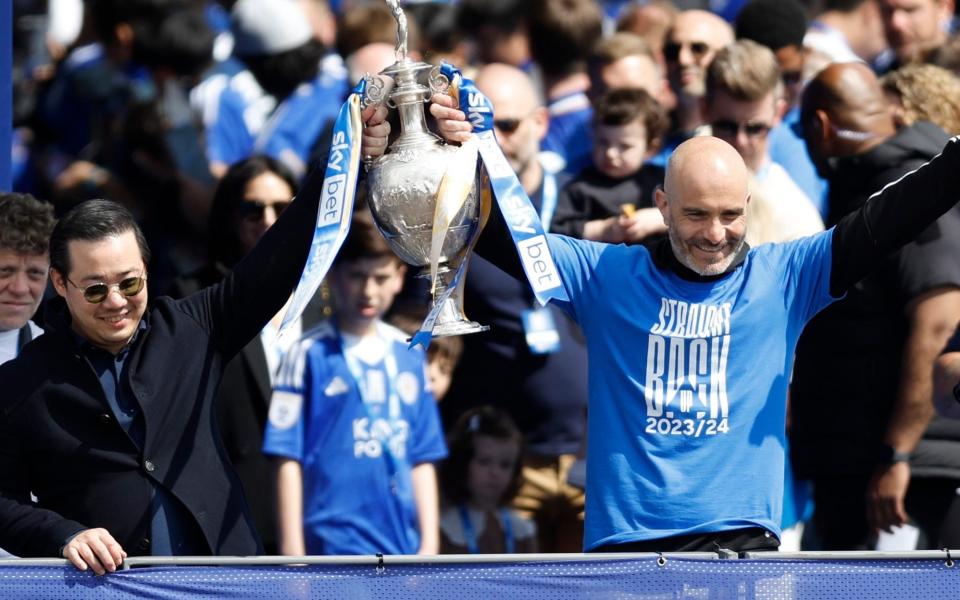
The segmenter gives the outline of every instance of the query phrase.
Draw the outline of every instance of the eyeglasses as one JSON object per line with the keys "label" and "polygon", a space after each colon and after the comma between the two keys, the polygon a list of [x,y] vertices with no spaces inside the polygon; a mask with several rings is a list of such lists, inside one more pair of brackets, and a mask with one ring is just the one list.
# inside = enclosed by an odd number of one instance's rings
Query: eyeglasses
{"label": "eyeglasses", "polygon": [[664,58],[668,61],[674,62],[678,60],[681,51],[684,46],[688,46],[694,58],[698,61],[708,54],[711,49],[710,45],[705,42],[697,42],[684,44],[673,42],[669,42],[664,45],[663,52]]}
{"label": "eyeglasses", "polygon": [[517,130],[523,121],[523,118],[506,118],[502,119],[494,119],[493,123],[496,128],[503,133],[507,134],[511,134]]}
{"label": "eyeglasses", "polygon": [[711,122],[711,127],[713,135],[719,137],[733,138],[737,136],[742,129],[747,136],[753,138],[764,136],[772,129],[771,125],[764,123],[757,122],[739,123],[735,121],[727,119],[722,119]]}
{"label": "eyeglasses", "polygon": [[132,297],[137,295],[143,290],[145,282],[145,275],[126,278],[115,284],[108,284],[103,282],[99,282],[83,287],[79,286],[67,278],[65,278],[67,282],[73,285],[80,291],[87,302],[94,304],[98,304],[104,302],[109,295],[111,289],[115,289],[121,294],[126,297]]}
{"label": "eyeglasses", "polygon": [[291,201],[266,202],[261,200],[242,200],[238,207],[238,212],[242,220],[254,222],[263,220],[267,208],[269,207],[273,209],[277,217],[291,204]]}
{"label": "eyeglasses", "polygon": [[794,71],[782,71],[781,76],[782,80],[785,85],[790,86],[795,85],[801,83],[803,76],[802,70],[798,70]]}

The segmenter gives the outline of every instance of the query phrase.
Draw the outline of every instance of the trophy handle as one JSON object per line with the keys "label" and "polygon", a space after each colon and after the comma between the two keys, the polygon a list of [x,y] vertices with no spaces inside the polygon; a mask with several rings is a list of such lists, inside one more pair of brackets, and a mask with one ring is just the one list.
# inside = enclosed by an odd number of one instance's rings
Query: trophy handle
{"label": "trophy handle", "polygon": [[396,108],[391,103],[389,96],[394,84],[393,79],[380,75],[372,75],[368,73],[362,78],[366,83],[365,91],[361,101],[361,107],[366,108],[373,105],[378,105],[386,102],[389,107]]}
{"label": "trophy handle", "polygon": [[430,94],[425,100],[429,101],[433,94],[445,94],[449,91],[451,83],[449,78],[441,72],[440,67],[435,67],[429,72],[428,79]]}

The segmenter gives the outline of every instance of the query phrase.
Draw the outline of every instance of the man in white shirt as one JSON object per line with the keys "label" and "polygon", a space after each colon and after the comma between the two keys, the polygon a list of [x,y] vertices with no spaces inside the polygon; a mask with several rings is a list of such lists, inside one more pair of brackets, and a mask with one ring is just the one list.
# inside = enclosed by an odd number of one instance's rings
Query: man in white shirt
{"label": "man in white shirt", "polygon": [[12,193],[0,193],[0,364],[12,359],[27,342],[43,333],[42,329],[30,320],[42,299],[46,287],[49,267],[49,237],[55,222],[52,206],[39,201],[28,195]]}

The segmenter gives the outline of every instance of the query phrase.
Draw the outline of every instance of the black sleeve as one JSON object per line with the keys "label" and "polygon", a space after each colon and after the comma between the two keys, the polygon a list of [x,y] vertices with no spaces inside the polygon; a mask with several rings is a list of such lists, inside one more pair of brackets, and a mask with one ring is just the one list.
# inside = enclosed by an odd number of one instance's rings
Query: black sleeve
{"label": "black sleeve", "polygon": [[939,155],[921,167],[887,186],[872,196],[861,208],[845,217],[836,225],[833,237],[830,291],[832,295],[839,296],[868,273],[884,257],[914,239],[960,200],[960,135],[950,140]]}
{"label": "black sleeve", "polygon": [[232,356],[250,341],[283,306],[298,283],[308,255],[317,221],[317,213],[325,172],[325,161],[313,169],[289,206],[266,232],[256,245],[221,282],[186,298],[180,302],[180,308],[208,327],[217,346],[225,355]]}
{"label": "black sleeve", "polygon": [[475,247],[476,254],[486,259],[512,277],[525,284],[527,279],[506,223],[495,200],[494,200],[488,221]]}
{"label": "black sleeve", "polygon": [[585,209],[583,196],[578,193],[577,186],[569,184],[561,189],[558,195],[556,210],[551,224],[550,231],[556,233],[582,239],[585,222],[589,220]]}

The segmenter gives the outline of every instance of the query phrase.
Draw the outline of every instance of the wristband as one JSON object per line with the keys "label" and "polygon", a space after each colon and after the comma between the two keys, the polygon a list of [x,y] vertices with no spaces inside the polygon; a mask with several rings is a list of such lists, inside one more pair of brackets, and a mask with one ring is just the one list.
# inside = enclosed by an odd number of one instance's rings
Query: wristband
{"label": "wristband", "polygon": [[901,452],[887,444],[881,444],[878,456],[878,464],[888,466],[898,462],[909,462],[911,455],[909,452]]}

